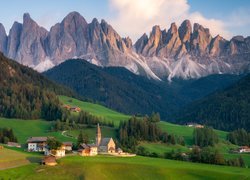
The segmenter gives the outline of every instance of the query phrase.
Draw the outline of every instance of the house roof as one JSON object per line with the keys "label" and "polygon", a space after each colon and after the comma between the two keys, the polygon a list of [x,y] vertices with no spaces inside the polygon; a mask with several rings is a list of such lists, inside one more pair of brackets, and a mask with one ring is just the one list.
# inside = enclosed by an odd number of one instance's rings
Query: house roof
{"label": "house roof", "polygon": [[40,142],[46,142],[48,138],[46,137],[30,137],[29,139],[28,137],[27,143]]}
{"label": "house roof", "polygon": [[107,146],[110,141],[114,139],[111,138],[102,138],[100,145],[101,146]]}
{"label": "house roof", "polygon": [[250,147],[246,146],[241,146],[240,149],[250,149]]}
{"label": "house roof", "polygon": [[94,144],[88,144],[83,143],[79,145],[81,146],[79,147],[82,147],[84,149],[88,149],[92,147],[98,147]]}
{"label": "house roof", "polygon": [[73,143],[71,142],[63,142],[62,144],[66,146],[73,146]]}
{"label": "house roof", "polygon": [[53,156],[46,156],[43,158],[43,162],[48,163],[55,163],[56,162],[56,158]]}
{"label": "house roof", "polygon": [[8,142],[7,145],[18,146],[22,146],[18,143],[14,142]]}

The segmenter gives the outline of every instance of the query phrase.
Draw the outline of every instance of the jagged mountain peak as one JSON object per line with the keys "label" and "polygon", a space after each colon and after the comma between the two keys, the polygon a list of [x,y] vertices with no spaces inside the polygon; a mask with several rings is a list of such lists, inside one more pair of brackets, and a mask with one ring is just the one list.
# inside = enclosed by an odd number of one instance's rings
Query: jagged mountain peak
{"label": "jagged mountain peak", "polygon": [[79,13],[75,11],[71,12],[63,19],[62,24],[64,24],[66,26],[73,23],[73,24],[77,26],[81,25],[82,26],[86,26],[88,24],[84,17]]}
{"label": "jagged mountain peak", "polygon": [[[59,64],[70,58],[81,58],[101,66],[120,66],[125,67],[136,74],[144,75],[150,78],[156,79],[160,79],[178,74],[184,78],[196,78],[216,73],[237,73],[249,71],[246,67],[250,67],[250,38],[236,37],[229,41],[220,36],[212,37],[209,29],[204,26],[197,23],[191,24],[190,20],[184,20],[179,27],[173,22],[168,29],[162,30],[159,25],[153,26],[149,36],[145,33],[133,44],[130,38],[122,38],[110,24],[103,19],[99,22],[95,17],[89,24],[80,13],[73,11],[66,16],[61,22],[52,26],[49,32],[35,22],[27,12],[23,16],[23,24],[16,22],[15,21],[7,37],[3,25],[0,25],[0,50],[9,57],[14,59],[23,64],[33,67],[48,67]],[[177,64],[180,64],[176,69]]]}

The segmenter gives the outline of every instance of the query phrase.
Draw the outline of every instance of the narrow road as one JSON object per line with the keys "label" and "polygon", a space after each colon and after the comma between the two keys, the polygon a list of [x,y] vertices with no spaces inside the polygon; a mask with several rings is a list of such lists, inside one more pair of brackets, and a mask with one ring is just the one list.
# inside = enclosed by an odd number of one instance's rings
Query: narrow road
{"label": "narrow road", "polygon": [[61,135],[65,137],[76,139],[78,138],[70,136],[64,133],[68,132],[66,131],[62,131]]}

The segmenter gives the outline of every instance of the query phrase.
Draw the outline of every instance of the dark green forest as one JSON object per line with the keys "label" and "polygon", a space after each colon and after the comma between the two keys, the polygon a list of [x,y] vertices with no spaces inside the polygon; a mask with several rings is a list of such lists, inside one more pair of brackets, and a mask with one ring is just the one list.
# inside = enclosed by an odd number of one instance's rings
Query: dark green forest
{"label": "dark green forest", "polygon": [[0,116],[10,118],[32,119],[36,119],[41,118],[48,120],[55,120],[59,118],[63,115],[63,110],[59,101],[56,94],[61,94],[71,96],[73,96],[73,92],[48,80],[43,76],[33,70],[7,58],[0,54]]}
{"label": "dark green forest", "polygon": [[250,75],[243,78],[235,84],[225,89],[212,94],[202,99],[191,104],[187,107],[182,110],[176,115],[175,122],[181,123],[194,122],[211,126],[217,129],[228,130],[234,130],[240,128],[244,128],[249,131],[250,129]]}
{"label": "dark green forest", "polygon": [[174,79],[171,83],[166,81],[155,81],[142,76],[136,75],[122,67],[99,67],[89,63],[84,60],[79,59],[75,60],[68,60],[44,73],[45,76],[56,82],[71,88],[80,95],[113,109],[126,114],[150,114],[152,111],[159,112],[163,120],[171,121],[173,113],[185,105],[209,94],[219,89],[222,89],[236,82],[241,77],[234,75],[214,75],[198,79],[186,80]]}

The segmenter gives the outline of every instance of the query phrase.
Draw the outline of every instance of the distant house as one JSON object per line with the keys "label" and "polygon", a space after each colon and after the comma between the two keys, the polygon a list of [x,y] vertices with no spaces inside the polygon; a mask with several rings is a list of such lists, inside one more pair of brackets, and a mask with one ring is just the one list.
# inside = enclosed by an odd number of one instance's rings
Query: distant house
{"label": "distant house", "polygon": [[80,144],[78,152],[79,155],[84,156],[94,156],[98,154],[98,150],[96,145],[94,144],[88,144],[82,143],[84,144]]}
{"label": "distant house", "polygon": [[241,146],[238,151],[240,153],[250,153],[250,147],[246,146]]}
{"label": "distant house", "polygon": [[64,157],[65,155],[65,149],[59,148],[61,149],[54,150],[50,150],[47,148],[46,147],[44,155],[45,154],[47,156],[53,156],[57,158]]}
{"label": "distant house", "polygon": [[71,107],[70,105],[64,105],[63,107],[68,110],[74,112],[80,112],[81,110],[81,108],[76,106]]}
{"label": "distant house", "polygon": [[63,107],[68,110],[70,110],[71,107],[68,105],[64,105]]}
{"label": "distant house", "polygon": [[21,148],[21,145],[19,143],[13,142],[9,142],[8,141],[7,146],[12,147],[14,147]]}
{"label": "distant house", "polygon": [[71,106],[70,111],[75,112],[80,112],[82,110],[78,107],[72,107]]}
{"label": "distant house", "polygon": [[73,143],[71,142],[64,142],[61,144],[63,144],[62,148],[67,151],[72,151]]}
{"label": "distant house", "polygon": [[190,127],[200,128],[204,128],[204,126],[200,124],[194,123],[187,123],[187,126]]}
{"label": "distant house", "polygon": [[45,137],[30,137],[30,139],[29,137],[27,141],[28,147],[28,151],[43,152],[46,150],[47,143],[47,139],[49,138]]}
{"label": "distant house", "polygon": [[119,154],[123,153],[123,151],[120,147],[119,149],[118,147],[117,152]]}
{"label": "distant house", "polygon": [[44,165],[53,166],[57,165],[56,158],[53,156],[45,156],[42,161],[43,166]]}

